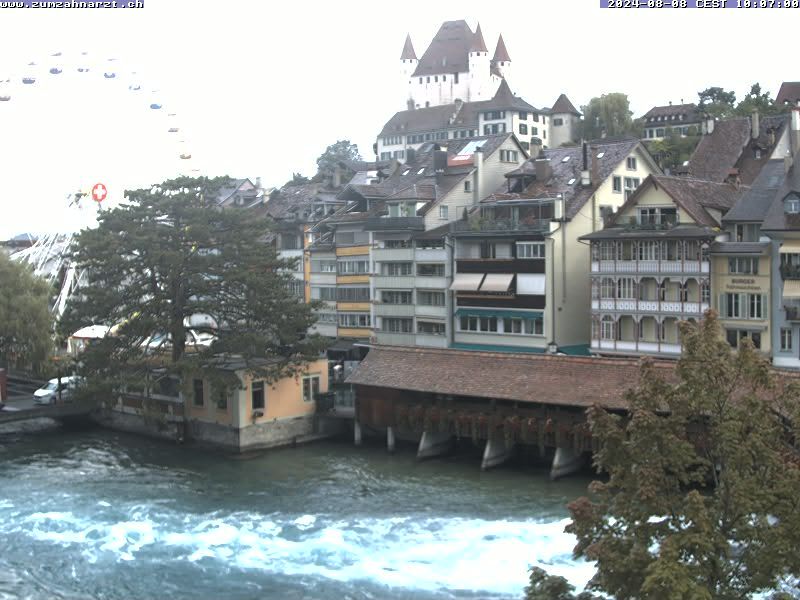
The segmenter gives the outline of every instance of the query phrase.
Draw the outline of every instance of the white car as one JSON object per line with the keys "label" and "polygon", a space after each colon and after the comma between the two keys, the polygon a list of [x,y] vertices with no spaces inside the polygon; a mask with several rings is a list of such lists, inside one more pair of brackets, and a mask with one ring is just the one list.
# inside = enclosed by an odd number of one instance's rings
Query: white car
{"label": "white car", "polygon": [[70,376],[66,377],[61,377],[60,387],[58,378],[52,379],[43,387],[34,392],[34,403],[42,405],[55,404],[59,399],[59,387],[61,391],[61,401],[70,401],[75,389],[82,380],[80,376]]}

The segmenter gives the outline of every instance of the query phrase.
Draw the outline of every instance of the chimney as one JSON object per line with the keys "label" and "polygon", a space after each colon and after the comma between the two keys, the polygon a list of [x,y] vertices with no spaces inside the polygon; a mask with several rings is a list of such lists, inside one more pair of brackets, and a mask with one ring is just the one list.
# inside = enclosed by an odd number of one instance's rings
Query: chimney
{"label": "chimney", "polygon": [[255,186],[256,190],[261,191],[259,190],[263,190],[262,185],[262,181],[260,176],[258,176],[257,178],[256,176]]}
{"label": "chimney", "polygon": [[600,184],[599,177],[599,168],[597,155],[598,151],[597,147],[591,147],[589,151],[591,152],[591,172],[590,181],[596,184]]}
{"label": "chimney", "polygon": [[548,159],[544,158],[537,158],[534,162],[535,174],[536,180],[546,183],[550,178],[552,174],[552,168]]}
{"label": "chimney", "polygon": [[339,188],[342,184],[342,175],[343,175],[341,166],[337,164],[334,169],[333,178],[333,188]]}
{"label": "chimney", "polygon": [[411,148],[407,148],[409,149],[406,149],[406,164],[410,165],[414,164],[416,156],[416,154],[415,149]]}
{"label": "chimney", "polygon": [[758,139],[760,135],[760,123],[759,114],[757,109],[753,109],[751,116],[751,138],[754,140]]}
{"label": "chimney", "polygon": [[478,147],[473,154],[473,161],[475,168],[475,172],[473,190],[473,202],[476,206],[482,198],[482,193],[481,189],[483,185],[483,171],[484,167],[483,162],[483,152],[482,147]]}
{"label": "chimney", "polygon": [[793,107],[791,113],[791,139],[792,155],[795,157],[800,149],[800,107]]}
{"label": "chimney", "polygon": [[713,133],[715,126],[715,121],[714,117],[707,115],[704,124],[705,133],[709,135]]}
{"label": "chimney", "polygon": [[433,158],[434,158],[434,169],[435,173],[439,174],[443,174],[445,172],[447,165],[447,160],[448,156],[446,150],[435,150]]}
{"label": "chimney", "polygon": [[788,173],[792,166],[793,162],[793,158],[791,153],[788,149],[784,156],[784,173]]}
{"label": "chimney", "polygon": [[581,186],[588,187],[591,183],[592,179],[590,175],[589,169],[588,156],[588,147],[587,142],[584,141],[582,144],[582,159],[581,182]]}

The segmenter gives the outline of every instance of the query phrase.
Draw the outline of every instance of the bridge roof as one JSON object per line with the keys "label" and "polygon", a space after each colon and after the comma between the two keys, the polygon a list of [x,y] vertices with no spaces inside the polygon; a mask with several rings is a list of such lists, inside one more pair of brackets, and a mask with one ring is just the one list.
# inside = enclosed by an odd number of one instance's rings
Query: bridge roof
{"label": "bridge roof", "polygon": [[[585,408],[596,404],[611,409],[626,409],[627,404],[624,398],[626,391],[638,385],[641,365],[639,359],[560,356],[541,354],[520,354],[423,348],[376,346],[372,348],[366,357],[348,379],[348,383],[439,394],[501,399],[532,403]],[[656,361],[656,368],[672,372],[676,363],[669,361]]]}

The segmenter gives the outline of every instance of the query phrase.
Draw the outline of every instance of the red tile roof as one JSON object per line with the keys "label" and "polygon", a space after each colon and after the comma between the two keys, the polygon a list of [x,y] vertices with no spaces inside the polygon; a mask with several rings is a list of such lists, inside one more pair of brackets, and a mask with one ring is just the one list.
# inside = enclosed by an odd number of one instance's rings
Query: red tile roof
{"label": "red tile roof", "polygon": [[505,45],[502,34],[498,37],[498,41],[493,59],[493,62],[510,62],[511,60]]}
{"label": "red tile roof", "polygon": [[481,29],[480,24],[478,24],[470,47],[470,52],[488,52],[482,33]]}

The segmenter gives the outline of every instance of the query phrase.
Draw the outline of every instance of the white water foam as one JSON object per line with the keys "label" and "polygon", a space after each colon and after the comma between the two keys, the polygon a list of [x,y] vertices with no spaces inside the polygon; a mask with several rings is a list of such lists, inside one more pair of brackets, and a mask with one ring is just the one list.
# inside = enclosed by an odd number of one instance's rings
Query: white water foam
{"label": "white water foam", "polygon": [[336,519],[323,515],[267,515],[252,513],[216,513],[184,516],[169,512],[161,514],[141,505],[126,509],[124,519],[112,519],[120,514],[98,513],[90,519],[70,512],[43,512],[0,524],[0,533],[24,533],[37,540],[67,546],[77,546],[90,562],[110,560],[125,561],[221,561],[225,566],[346,581],[370,580],[387,586],[426,590],[478,590],[495,594],[519,595],[527,582],[527,569],[532,563],[564,577],[580,590],[595,571],[591,563],[574,561],[570,555],[576,539],[563,531],[568,519],[546,523],[529,520],[491,520],[460,518],[425,518],[415,517]]}

